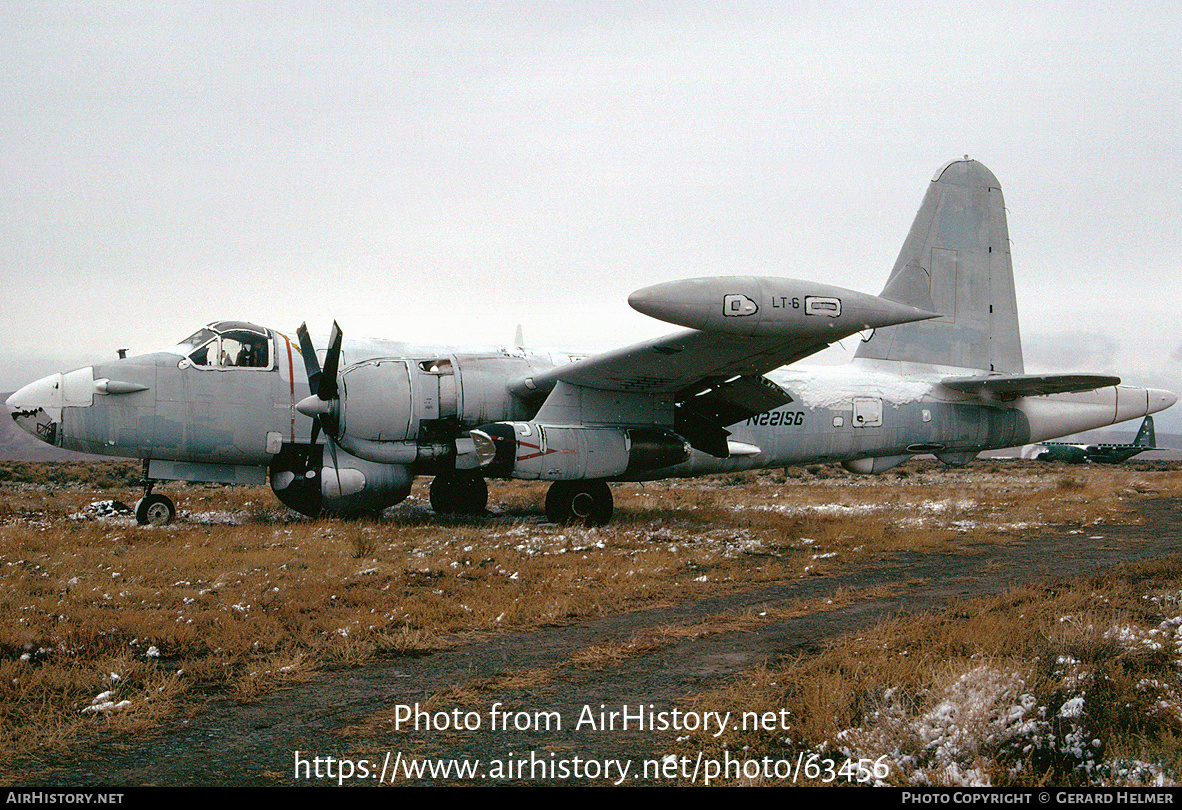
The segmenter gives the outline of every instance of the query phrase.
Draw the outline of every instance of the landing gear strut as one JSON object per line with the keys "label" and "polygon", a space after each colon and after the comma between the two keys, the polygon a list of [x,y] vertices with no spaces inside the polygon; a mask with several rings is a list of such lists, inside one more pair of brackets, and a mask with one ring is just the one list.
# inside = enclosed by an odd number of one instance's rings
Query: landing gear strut
{"label": "landing gear strut", "polygon": [[439,514],[478,515],[484,513],[487,505],[488,495],[487,484],[481,476],[466,476],[436,475],[430,486],[430,499],[433,510]]}
{"label": "landing gear strut", "polygon": [[582,522],[587,527],[603,526],[610,521],[613,510],[613,498],[609,487],[606,482],[599,480],[584,480],[582,481],[558,481],[551,485],[546,498],[546,515],[551,522],[561,524]]}
{"label": "landing gear strut", "polygon": [[176,512],[175,506],[172,500],[165,496],[151,493],[155,483],[147,477],[148,466],[145,460],[144,469],[145,495],[137,502],[135,510],[138,525],[167,525],[175,518]]}

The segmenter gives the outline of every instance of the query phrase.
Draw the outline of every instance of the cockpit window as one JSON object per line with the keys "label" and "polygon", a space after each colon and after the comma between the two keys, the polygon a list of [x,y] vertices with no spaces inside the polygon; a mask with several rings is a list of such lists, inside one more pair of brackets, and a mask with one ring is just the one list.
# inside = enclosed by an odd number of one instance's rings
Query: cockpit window
{"label": "cockpit window", "polygon": [[[207,328],[202,328],[190,336],[179,343],[178,346],[183,351],[187,348],[191,350],[203,346],[207,341],[216,336],[214,332]],[[188,354],[190,352],[186,351],[184,353]]]}
{"label": "cockpit window", "polygon": [[[194,366],[206,368],[247,368],[266,369],[271,367],[269,335],[261,331],[256,332],[252,329],[234,328],[218,331],[204,327],[177,346]],[[216,329],[221,324],[213,324]]]}
{"label": "cockpit window", "polygon": [[263,368],[269,367],[268,347],[269,343],[263,336],[245,331],[237,330],[222,335],[222,352],[226,362],[222,365],[232,365],[236,367]]}
{"label": "cockpit window", "polygon": [[207,344],[188,355],[188,359],[195,365],[202,366],[217,364],[210,362],[219,356],[216,336]]}

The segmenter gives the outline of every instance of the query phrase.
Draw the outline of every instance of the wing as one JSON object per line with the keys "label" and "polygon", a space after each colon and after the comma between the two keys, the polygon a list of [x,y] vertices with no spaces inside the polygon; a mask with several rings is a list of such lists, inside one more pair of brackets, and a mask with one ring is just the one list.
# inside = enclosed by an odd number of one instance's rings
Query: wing
{"label": "wing", "polygon": [[634,308],[658,318],[693,328],[533,374],[509,385],[514,394],[541,403],[535,420],[555,424],[622,424],[671,426],[699,450],[726,458],[726,426],[792,401],[788,394],[761,375],[773,369],[800,360],[847,336],[871,328],[936,317],[938,315],[874,296],[823,284],[787,279],[740,277],[696,279],[659,285],[634,293],[628,300]]}
{"label": "wing", "polygon": [[[613,350],[539,373],[513,383],[510,388],[519,395],[529,397],[549,393],[559,381],[594,389],[652,394],[675,394],[713,379],[729,379],[737,376],[758,375],[808,356],[826,347],[829,343],[815,338],[767,340],[691,330],[687,330],[656,339]],[[847,336],[845,332],[834,339]]]}

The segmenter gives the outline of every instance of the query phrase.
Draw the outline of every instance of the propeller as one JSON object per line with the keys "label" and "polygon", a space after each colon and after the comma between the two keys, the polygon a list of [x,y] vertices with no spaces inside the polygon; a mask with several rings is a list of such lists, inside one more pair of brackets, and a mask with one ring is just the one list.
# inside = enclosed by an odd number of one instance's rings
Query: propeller
{"label": "propeller", "polygon": [[305,322],[296,330],[312,395],[298,402],[295,409],[314,420],[309,442],[313,451],[320,431],[324,430],[337,479],[337,491],[341,492],[340,470],[337,458],[335,438],[339,429],[339,388],[337,382],[337,373],[340,362],[343,334],[334,319],[323,370],[320,365]]}
{"label": "propeller", "polygon": [[311,443],[315,443],[321,429],[330,437],[335,437],[339,428],[339,390],[337,382],[337,373],[339,369],[343,335],[338,325],[334,320],[324,366],[322,370],[305,323],[298,328],[297,333],[312,396],[307,397],[296,405],[296,410],[313,419]]}

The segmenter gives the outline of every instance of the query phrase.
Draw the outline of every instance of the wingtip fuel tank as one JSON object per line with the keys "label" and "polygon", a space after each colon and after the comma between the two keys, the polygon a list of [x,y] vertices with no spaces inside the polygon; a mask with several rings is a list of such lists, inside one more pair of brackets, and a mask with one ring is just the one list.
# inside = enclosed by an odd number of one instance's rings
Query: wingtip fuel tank
{"label": "wingtip fuel tank", "polygon": [[767,277],[708,277],[660,283],[634,292],[627,300],[634,309],[660,320],[703,331],[757,337],[831,335],[834,331],[853,332],[939,317],[934,313],[884,298],[831,285],[794,279]]}

